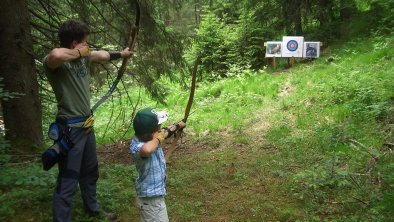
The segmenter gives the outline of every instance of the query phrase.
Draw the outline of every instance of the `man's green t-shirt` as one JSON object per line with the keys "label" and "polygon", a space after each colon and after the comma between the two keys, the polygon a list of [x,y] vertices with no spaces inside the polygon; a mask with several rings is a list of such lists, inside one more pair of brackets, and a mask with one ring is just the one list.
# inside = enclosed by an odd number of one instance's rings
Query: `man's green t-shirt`
{"label": "man's green t-shirt", "polygon": [[91,112],[90,109],[90,96],[89,73],[90,58],[87,57],[63,63],[61,66],[55,69],[50,69],[47,65],[48,55],[44,59],[44,67],[48,80],[51,85],[56,97],[58,111],[57,118],[61,118],[70,119],[89,116]]}

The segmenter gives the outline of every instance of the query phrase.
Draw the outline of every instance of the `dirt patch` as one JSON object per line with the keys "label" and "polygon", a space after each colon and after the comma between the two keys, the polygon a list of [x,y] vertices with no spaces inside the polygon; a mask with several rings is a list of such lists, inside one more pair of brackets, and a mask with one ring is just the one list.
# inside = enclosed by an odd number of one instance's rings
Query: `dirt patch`
{"label": "dirt patch", "polygon": [[282,87],[280,92],[279,93],[279,97],[286,97],[290,95],[294,89],[294,88],[291,84],[290,82],[286,82]]}
{"label": "dirt patch", "polygon": [[[120,141],[116,143],[112,144],[99,146],[97,152],[100,163],[107,164],[134,164],[132,156],[129,149],[130,144],[130,140]],[[176,157],[186,155],[199,152],[203,152],[210,148],[207,142],[192,142],[189,135],[185,134],[181,139],[177,141],[176,148],[172,155]],[[162,147],[165,154],[170,147],[172,142],[172,138],[166,140],[166,144]]]}
{"label": "dirt patch", "polygon": [[[252,146],[265,144],[265,135],[270,126],[268,119],[269,115],[275,110],[265,110],[256,112],[259,117],[259,120],[253,123],[251,127],[248,127],[244,132],[251,140],[252,144],[244,144],[233,141],[234,133],[233,134],[229,128],[224,128],[214,133],[207,133],[203,140],[196,141],[191,138],[195,135],[186,129],[184,134],[177,142],[175,151],[173,153],[173,159],[178,157],[196,154],[196,153],[209,152],[216,152],[226,148],[229,144],[223,144],[223,141],[232,141],[230,146],[242,152],[248,150],[248,147]],[[134,164],[133,159],[129,150],[130,140],[124,140],[113,144],[99,146],[97,151],[100,162],[106,164]],[[163,147],[164,154],[170,148],[173,138],[166,139],[166,143]]]}
{"label": "dirt patch", "polygon": [[207,216],[200,218],[202,219],[197,220],[197,221],[214,222],[226,222],[231,220],[230,216],[228,215],[224,216]]}
{"label": "dirt patch", "polygon": [[[197,141],[193,140],[194,133],[185,129],[183,136],[177,142],[175,151],[173,153],[173,159],[178,157],[196,154],[196,153],[209,152],[216,152],[227,148],[228,144],[223,144],[223,141],[231,141],[231,146],[241,152],[248,150],[248,147],[259,145],[260,146],[266,144],[265,137],[266,133],[270,127],[269,120],[269,116],[276,110],[272,109],[258,110],[254,113],[260,118],[243,132],[250,138],[251,144],[244,144],[234,141],[234,135],[229,128],[223,128],[216,132],[212,133],[207,132],[203,140]],[[133,159],[129,150],[130,140],[124,140],[113,144],[100,146],[97,151],[100,162],[106,164],[134,164]],[[170,148],[173,138],[166,139],[166,143],[163,147],[164,154]]]}
{"label": "dirt patch", "polygon": [[100,163],[109,164],[133,164],[133,160],[131,154],[129,150],[130,143],[130,139],[126,141],[117,141],[119,142],[113,144],[100,146],[97,150],[98,157]]}

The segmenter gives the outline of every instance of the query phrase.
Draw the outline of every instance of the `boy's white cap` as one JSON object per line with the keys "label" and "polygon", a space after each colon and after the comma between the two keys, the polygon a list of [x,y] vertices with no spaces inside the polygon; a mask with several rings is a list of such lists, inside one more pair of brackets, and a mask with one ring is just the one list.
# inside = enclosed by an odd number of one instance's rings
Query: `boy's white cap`
{"label": "boy's white cap", "polygon": [[162,124],[164,122],[168,120],[169,116],[169,114],[165,111],[157,111],[156,113],[158,120],[158,124]]}

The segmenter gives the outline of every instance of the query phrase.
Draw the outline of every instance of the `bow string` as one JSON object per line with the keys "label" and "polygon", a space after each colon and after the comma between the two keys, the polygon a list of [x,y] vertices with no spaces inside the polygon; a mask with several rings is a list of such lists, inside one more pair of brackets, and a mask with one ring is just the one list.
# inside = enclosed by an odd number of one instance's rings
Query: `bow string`
{"label": "bow string", "polygon": [[[126,70],[126,66],[129,59],[130,58],[123,58],[123,60],[121,66],[118,70],[117,76],[114,82],[107,93],[91,108],[92,112],[94,112],[104,101],[110,97],[117,87],[117,86],[124,74]],[[133,52],[136,41],[139,29],[140,23],[140,6],[138,0],[135,0],[136,12],[136,17],[135,24],[132,24],[130,37],[128,47],[131,52],[132,50]]]}

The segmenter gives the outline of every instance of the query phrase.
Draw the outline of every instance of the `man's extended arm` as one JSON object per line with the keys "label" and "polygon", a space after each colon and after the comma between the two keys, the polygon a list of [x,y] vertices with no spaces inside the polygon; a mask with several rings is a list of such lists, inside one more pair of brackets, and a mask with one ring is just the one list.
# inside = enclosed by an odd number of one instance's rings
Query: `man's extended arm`
{"label": "man's extended arm", "polygon": [[[82,57],[91,56],[91,61],[100,63],[103,62],[108,62],[110,59],[110,52],[102,50],[96,51],[90,51],[89,46],[83,46],[85,47],[71,49],[65,48],[56,48],[51,51],[48,56],[47,62],[47,66],[51,69],[56,69],[65,62],[81,58]],[[132,55],[132,52],[127,48],[121,52],[113,52],[115,55],[115,58],[128,58]],[[117,53],[120,55],[117,57],[116,56]]]}
{"label": "man's extended arm", "polygon": [[[92,51],[91,54],[91,61],[94,62],[100,63],[105,62],[107,62],[114,59],[123,58],[129,58],[132,54],[131,50],[130,52],[129,49],[130,48],[126,48],[122,51],[118,52],[110,52],[102,50],[96,51]],[[111,54],[113,54],[112,56],[111,58]]]}

